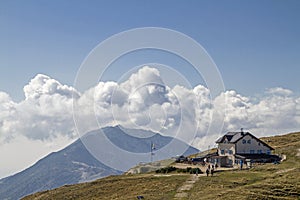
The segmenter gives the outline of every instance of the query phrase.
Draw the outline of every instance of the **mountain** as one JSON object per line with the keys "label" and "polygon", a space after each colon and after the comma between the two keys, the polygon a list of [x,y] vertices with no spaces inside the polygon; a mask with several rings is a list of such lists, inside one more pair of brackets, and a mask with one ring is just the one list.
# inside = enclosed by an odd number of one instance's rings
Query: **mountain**
{"label": "mountain", "polygon": [[[191,154],[199,151],[179,140],[161,135],[150,131],[140,130],[126,129],[120,126],[102,128],[102,131],[97,130],[89,132],[84,136],[60,151],[51,153],[37,162],[32,166],[19,173],[0,180],[0,199],[18,199],[29,194],[41,191],[48,190],[68,184],[73,184],[90,181],[110,175],[119,174],[140,162],[149,161],[149,156],[140,161],[138,156],[132,156],[136,159],[131,159],[121,158],[125,161],[120,163],[115,168],[124,170],[117,170],[109,167],[97,159],[85,148],[87,144],[90,150],[96,149],[96,154],[107,155],[110,160],[119,159],[117,155],[113,155],[103,142],[102,138],[107,138],[116,146],[126,151],[137,153],[144,153],[148,155],[152,143],[156,144],[157,150],[172,142],[179,147],[187,147],[186,154]],[[156,160],[171,157],[176,155],[176,150],[163,151],[160,155],[153,156]]]}
{"label": "mountain", "polygon": [[[37,193],[26,197],[22,200],[62,199],[67,200],[77,199],[126,200],[137,199],[137,196],[142,196],[146,199],[156,200],[167,199],[241,199],[257,199],[290,200],[299,199],[300,195],[300,132],[283,135],[261,138],[265,142],[274,148],[277,154],[285,155],[283,160],[278,164],[270,163],[253,165],[252,169],[238,170],[235,169],[231,170],[216,169],[215,177],[199,175],[198,179],[188,174],[174,172],[167,174],[140,174],[111,176],[83,184],[78,184],[57,188],[58,189]],[[175,194],[187,194],[180,198]]]}
{"label": "mountain", "polygon": [[155,149],[154,152],[153,161],[158,160],[162,160],[168,158],[173,157],[180,154],[189,155],[200,151],[175,138],[164,136],[150,131],[133,129],[126,129],[120,126],[116,126],[114,127],[107,127],[103,129],[104,135],[98,130],[90,132],[86,137],[82,137],[81,139],[85,145],[89,148],[90,152],[93,152],[93,155],[103,162],[108,164],[121,171],[126,171],[137,164],[141,162],[150,162],[151,160],[150,156],[152,144],[154,144]]}
{"label": "mountain", "polygon": [[86,149],[80,140],[78,140],[73,143],[61,151],[52,153],[40,160],[32,166],[17,174],[0,180],[0,199],[16,199],[34,192],[55,188],[67,184],[72,184],[92,180],[113,174],[119,174],[122,172],[111,169],[94,158]]}

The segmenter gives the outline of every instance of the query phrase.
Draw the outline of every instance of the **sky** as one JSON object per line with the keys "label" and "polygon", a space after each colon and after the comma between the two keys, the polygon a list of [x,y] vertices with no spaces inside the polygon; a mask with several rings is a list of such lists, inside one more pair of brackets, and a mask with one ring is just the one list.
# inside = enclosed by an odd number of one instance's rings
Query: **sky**
{"label": "sky", "polygon": [[[214,99],[210,99],[210,92],[202,78],[194,74],[188,63],[165,52],[150,50],[132,53],[116,61],[104,81],[93,87],[96,91],[97,109],[102,113],[99,117],[102,126],[120,124],[131,127],[140,126],[169,135],[183,123],[182,127],[193,132],[195,123],[200,122],[201,126],[195,133],[196,139],[192,141],[184,136],[180,138],[202,149],[206,140],[212,143],[215,139],[204,134],[208,129],[209,121],[217,109],[226,110],[224,130],[238,130],[242,126],[259,136],[277,134],[299,130],[300,124],[299,87],[300,41],[300,2],[291,0],[239,1],[61,1],[9,1],[1,0],[0,5],[0,110],[0,158],[3,163],[0,168],[0,178],[10,175],[29,166],[48,153],[62,148],[76,139],[76,135],[72,115],[72,94],[77,94],[75,101],[79,109],[85,107],[91,100],[93,89],[81,92],[73,85],[80,66],[91,51],[101,42],[115,34],[135,28],[150,27],[161,27],[178,31],[192,38],[204,48],[218,67],[225,86],[225,91]],[[160,63],[176,69],[190,82],[190,88],[176,85],[178,79],[166,87],[151,85],[139,89],[146,79],[160,84],[165,76],[159,66],[148,63]],[[116,103],[111,108],[107,108],[107,99],[117,87]],[[82,124],[85,131],[95,128],[95,124]],[[140,66],[140,70],[136,69],[120,79],[129,68]],[[82,117],[89,118],[92,112],[88,108]],[[120,104],[121,98],[127,98],[129,103]],[[124,109],[131,111],[129,116],[122,115]],[[118,119],[114,121],[111,112],[116,112]],[[147,115],[157,120],[148,121]],[[188,106],[200,103],[197,108]],[[216,114],[217,122],[221,115]],[[194,124],[189,120],[195,119]],[[143,66],[146,62],[148,67]]]}

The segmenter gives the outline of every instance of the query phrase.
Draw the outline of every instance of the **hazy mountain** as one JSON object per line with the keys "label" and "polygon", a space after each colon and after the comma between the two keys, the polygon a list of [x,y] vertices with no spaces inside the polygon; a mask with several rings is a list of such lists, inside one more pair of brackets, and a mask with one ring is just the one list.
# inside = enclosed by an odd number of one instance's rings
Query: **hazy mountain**
{"label": "hazy mountain", "polygon": [[[40,160],[32,166],[17,174],[0,180],[0,199],[17,199],[24,196],[38,191],[47,190],[68,184],[72,184],[94,180],[103,177],[114,174],[120,174],[123,172],[111,168],[100,162],[89,153],[83,144],[81,140],[77,140],[59,152],[55,152],[48,155]],[[105,145],[101,144],[101,138],[106,137],[114,144],[122,149],[130,152],[143,153],[148,153],[150,150],[151,143],[154,143],[158,149],[175,140],[175,145],[188,147],[185,154],[191,154],[199,151],[193,147],[189,147],[184,143],[171,137],[167,137],[154,133],[150,131],[125,129],[119,126],[103,128],[103,133],[98,130],[87,133],[82,139],[82,140],[92,148],[97,146],[97,150],[101,153],[108,151]],[[141,160],[137,157],[136,159],[124,159],[124,162],[120,162],[120,167],[125,170],[135,165],[141,161],[145,162],[150,160]],[[170,155],[175,156],[176,151],[168,150],[168,151],[154,157],[157,159],[161,159],[169,157]],[[109,156],[118,156],[112,155],[112,152],[107,152]],[[129,135],[125,133],[131,133]]]}

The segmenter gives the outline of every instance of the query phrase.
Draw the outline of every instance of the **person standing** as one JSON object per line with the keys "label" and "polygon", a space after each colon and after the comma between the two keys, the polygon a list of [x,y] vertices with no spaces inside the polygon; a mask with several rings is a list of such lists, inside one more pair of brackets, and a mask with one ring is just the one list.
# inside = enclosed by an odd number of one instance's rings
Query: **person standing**
{"label": "person standing", "polygon": [[207,168],[206,171],[207,176],[209,176],[209,168]]}
{"label": "person standing", "polygon": [[242,171],[243,165],[243,160],[240,160],[240,168]]}

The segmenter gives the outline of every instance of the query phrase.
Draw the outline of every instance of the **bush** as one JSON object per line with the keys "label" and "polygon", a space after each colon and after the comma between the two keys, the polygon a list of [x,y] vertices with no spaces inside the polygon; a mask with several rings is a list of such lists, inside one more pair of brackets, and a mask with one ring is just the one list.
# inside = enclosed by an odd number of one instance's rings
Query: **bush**
{"label": "bush", "polygon": [[194,168],[188,167],[184,169],[178,168],[171,166],[163,168],[161,168],[156,170],[155,172],[158,173],[169,173],[175,171],[178,173],[185,173],[196,174],[198,170],[198,174],[202,174],[204,172],[200,171],[202,170],[198,168]]}
{"label": "bush", "polygon": [[177,170],[177,168],[172,166],[168,166],[170,167],[161,168],[157,170],[156,169],[156,173],[169,173]]}
{"label": "bush", "polygon": [[187,169],[180,169],[182,168],[176,170],[178,171],[176,172],[181,173],[186,173],[187,171]]}
{"label": "bush", "polygon": [[198,168],[193,168],[190,170],[190,174],[197,174],[198,171],[198,174],[202,174],[203,172]]}

